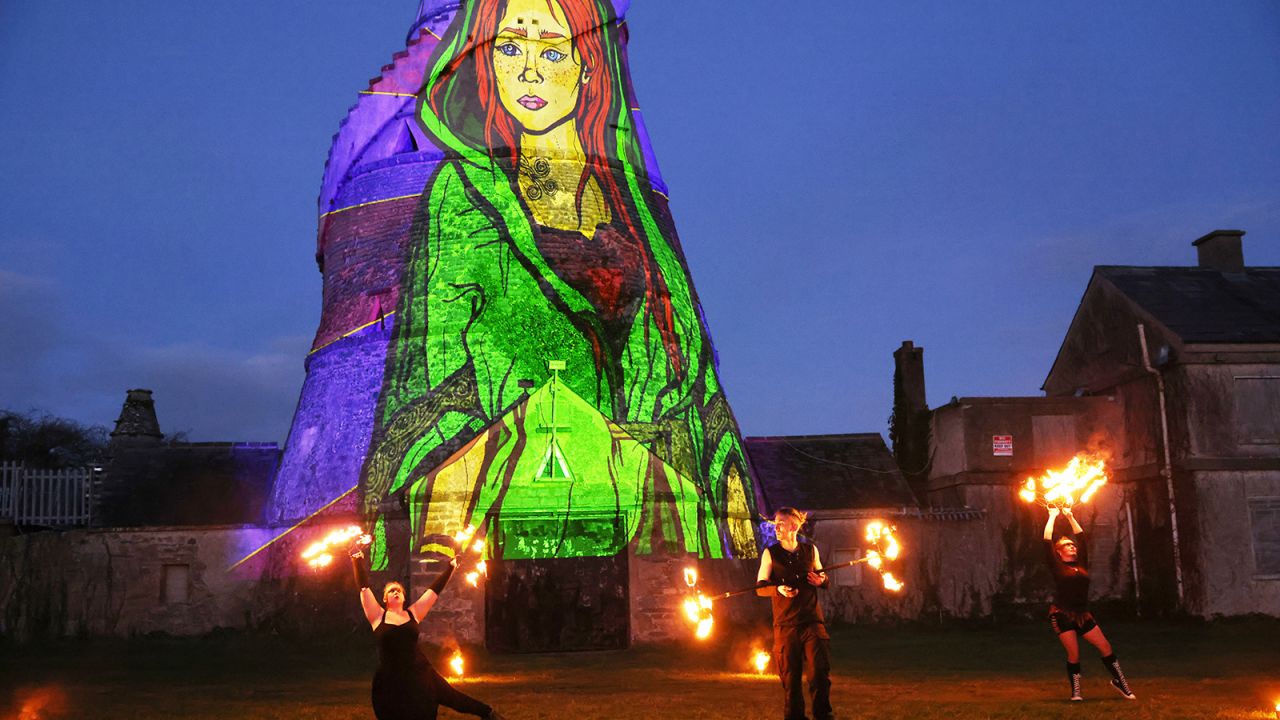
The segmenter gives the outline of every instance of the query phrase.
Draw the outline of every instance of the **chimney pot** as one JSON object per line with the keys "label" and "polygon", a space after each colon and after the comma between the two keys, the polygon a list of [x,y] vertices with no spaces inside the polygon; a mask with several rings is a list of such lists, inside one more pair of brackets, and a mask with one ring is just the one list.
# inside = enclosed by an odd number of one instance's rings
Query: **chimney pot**
{"label": "chimney pot", "polygon": [[1243,272],[1245,268],[1242,247],[1242,238],[1246,232],[1241,230],[1223,230],[1219,229],[1206,234],[1192,243],[1198,250],[1198,267],[1226,272]]}

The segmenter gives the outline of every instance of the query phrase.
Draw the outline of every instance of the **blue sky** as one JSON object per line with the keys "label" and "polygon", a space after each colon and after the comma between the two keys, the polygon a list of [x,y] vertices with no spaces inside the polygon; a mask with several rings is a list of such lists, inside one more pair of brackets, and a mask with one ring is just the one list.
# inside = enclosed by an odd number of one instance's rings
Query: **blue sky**
{"label": "blue sky", "polygon": [[[805,2],[634,0],[630,13],[632,71],[686,253],[719,352],[723,382],[747,435],[884,431],[891,400],[892,352],[905,338],[924,346],[931,405],[957,395],[1037,395],[1094,264],[1193,265],[1192,240],[1215,228],[1244,228],[1248,264],[1280,266],[1280,5],[1271,0],[1218,2]],[[283,440],[296,404],[305,354],[320,317],[320,276],[313,262],[316,196],[329,141],[358,92],[402,44],[417,3],[405,0],[179,3],[145,0],[102,3],[5,0],[0,15],[0,409],[35,409],[110,426],[129,387],[154,388],[162,429],[206,440]]]}

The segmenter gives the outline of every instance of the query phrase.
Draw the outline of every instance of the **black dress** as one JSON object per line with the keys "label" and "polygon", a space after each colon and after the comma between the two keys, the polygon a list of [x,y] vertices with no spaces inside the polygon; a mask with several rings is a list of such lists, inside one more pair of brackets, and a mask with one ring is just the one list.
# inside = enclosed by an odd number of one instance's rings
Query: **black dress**
{"label": "black dress", "polygon": [[440,705],[468,714],[484,717],[491,713],[490,707],[456,690],[434,669],[418,647],[418,624],[411,611],[407,611],[410,620],[400,625],[387,624],[385,608],[382,619],[374,633],[378,644],[379,664],[372,683],[372,703],[375,716],[380,720],[435,720]]}

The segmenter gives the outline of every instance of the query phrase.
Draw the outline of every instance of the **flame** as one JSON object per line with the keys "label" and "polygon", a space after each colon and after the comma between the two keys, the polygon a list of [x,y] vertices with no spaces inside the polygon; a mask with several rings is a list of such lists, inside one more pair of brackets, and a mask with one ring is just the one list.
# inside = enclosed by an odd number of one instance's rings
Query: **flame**
{"label": "flame", "polygon": [[476,565],[476,570],[482,575],[487,576],[487,562],[481,559]]}
{"label": "flame", "polygon": [[334,559],[331,550],[336,547],[343,545],[350,545],[353,539],[362,546],[372,543],[371,535],[366,534],[359,526],[353,525],[345,528],[333,530],[324,537],[305,548],[301,554],[302,559],[307,561],[310,567],[317,569],[328,566]]}
{"label": "flame", "polygon": [[868,550],[866,556],[868,565],[874,569],[879,570],[881,569],[883,562],[882,556],[876,550]]}
{"label": "flame", "polygon": [[713,608],[713,602],[710,598],[699,592],[695,597],[687,597],[682,605],[687,619],[696,626],[695,634],[698,639],[704,639],[709,637],[714,623]]}
{"label": "flame", "polygon": [[1106,484],[1108,480],[1104,461],[1084,454],[1076,455],[1062,470],[1050,470],[1039,478],[1027,478],[1018,494],[1023,501],[1029,503],[1035,502],[1045,506],[1070,507],[1088,502],[1096,491]]}
{"label": "flame", "polygon": [[449,661],[449,665],[453,673],[457,677],[462,677],[464,673],[464,659],[459,649],[454,654]]}
{"label": "flame", "polygon": [[55,686],[48,686],[18,691],[16,695],[18,710],[15,720],[38,720],[63,715],[67,710],[67,698],[61,689]]}
{"label": "flame", "polygon": [[478,553],[483,553],[485,546],[485,540],[476,540],[472,545],[473,549]]}
{"label": "flame", "polygon": [[478,582],[480,573],[475,571],[467,572],[464,577],[467,583],[473,587],[478,587]]}
{"label": "flame", "polygon": [[697,585],[698,577],[698,573],[696,569],[691,567],[688,567],[683,570],[684,576],[684,580],[687,586],[691,588],[695,587]]}
{"label": "flame", "polygon": [[476,529],[474,525],[468,524],[464,529],[459,531],[453,535],[454,541],[460,545],[467,543],[474,536]]}
{"label": "flame", "polygon": [[753,654],[752,661],[757,673],[763,674],[767,668],[771,658],[770,654],[762,650],[758,650]]}
{"label": "flame", "polygon": [[898,592],[902,590],[904,586],[904,584],[896,579],[891,572],[882,572],[882,580],[884,588],[892,592]]}
{"label": "flame", "polygon": [[892,573],[884,568],[885,562],[895,560],[900,556],[902,548],[894,534],[896,528],[881,521],[872,521],[866,526],[865,539],[873,548],[866,551],[865,557],[867,564],[881,574],[884,587],[891,592],[898,592],[904,587],[903,583],[895,578]]}

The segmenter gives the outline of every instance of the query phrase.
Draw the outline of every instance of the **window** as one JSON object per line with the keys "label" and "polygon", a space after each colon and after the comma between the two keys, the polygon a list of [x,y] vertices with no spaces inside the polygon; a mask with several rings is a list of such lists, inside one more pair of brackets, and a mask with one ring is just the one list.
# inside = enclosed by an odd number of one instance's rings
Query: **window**
{"label": "window", "polygon": [[190,566],[186,564],[165,564],[162,569],[161,604],[174,604],[187,603],[189,599],[189,592]]}
{"label": "window", "polygon": [[[862,585],[862,564],[833,570],[830,580],[835,587],[853,587]],[[838,549],[833,552],[831,560],[823,564],[835,565],[852,561],[861,558],[863,552],[859,549]]]}
{"label": "window", "polygon": [[1280,405],[1280,377],[1259,377],[1239,376],[1234,378],[1234,386],[1236,425],[1240,444],[1280,444],[1280,414],[1276,410]]}
{"label": "window", "polygon": [[1255,577],[1262,579],[1280,579],[1280,497],[1264,497],[1248,499],[1252,543],[1255,565]]}

